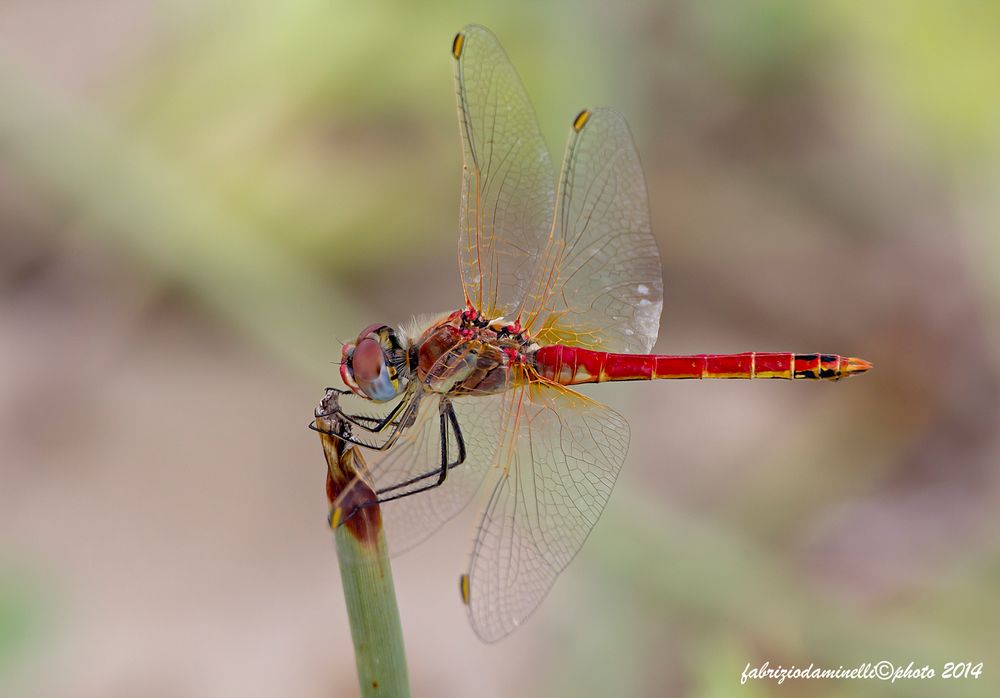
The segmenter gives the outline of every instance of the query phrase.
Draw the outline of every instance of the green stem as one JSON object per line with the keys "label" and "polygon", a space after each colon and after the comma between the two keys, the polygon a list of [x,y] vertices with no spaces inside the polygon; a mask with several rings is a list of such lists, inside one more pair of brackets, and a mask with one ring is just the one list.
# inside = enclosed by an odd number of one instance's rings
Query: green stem
{"label": "green stem", "polygon": [[[379,505],[374,504],[363,508],[333,529],[354,648],[357,670],[362,696],[410,696],[401,627]],[[336,524],[340,516],[334,513],[334,504],[347,487],[352,501],[357,497],[370,502],[376,495],[355,476],[365,468],[359,449],[330,434],[320,433],[321,439],[328,465],[327,492],[331,507],[331,520]],[[317,417],[317,427],[332,433],[340,433],[340,424],[324,417]],[[318,413],[326,413],[322,405]]]}

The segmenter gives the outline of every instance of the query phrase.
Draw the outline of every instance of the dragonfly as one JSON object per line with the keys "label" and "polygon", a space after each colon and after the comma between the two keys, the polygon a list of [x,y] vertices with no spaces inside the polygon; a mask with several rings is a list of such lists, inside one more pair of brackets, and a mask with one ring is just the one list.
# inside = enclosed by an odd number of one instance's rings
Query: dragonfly
{"label": "dragonfly", "polygon": [[[651,355],[658,333],[663,297],[660,255],[651,229],[644,172],[623,115],[609,108],[583,109],[573,120],[558,177],[523,84],[496,37],[485,27],[470,25],[456,35],[451,45],[463,159],[459,223],[459,267],[465,298],[459,309],[399,327],[376,322],[343,347],[340,374],[348,390],[334,389],[325,413],[347,427],[335,435],[376,453],[354,483],[376,494],[393,552],[412,548],[465,508],[481,492],[482,510],[467,568],[458,585],[475,633],[489,643],[507,636],[533,612],[580,549],[606,506],[630,445],[630,426],[620,414],[574,388],[583,384],[656,379],[757,379],[836,380],[866,372],[872,365],[863,359],[822,353],[750,352],[735,354]],[[331,524],[339,525],[376,500],[360,501],[351,485],[334,502]]]}

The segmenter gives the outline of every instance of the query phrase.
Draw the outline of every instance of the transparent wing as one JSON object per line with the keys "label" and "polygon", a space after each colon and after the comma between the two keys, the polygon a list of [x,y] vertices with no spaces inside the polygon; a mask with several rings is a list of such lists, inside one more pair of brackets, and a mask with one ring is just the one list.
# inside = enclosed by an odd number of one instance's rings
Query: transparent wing
{"label": "transparent wing", "polygon": [[[465,462],[448,471],[447,479],[441,486],[385,504],[381,507],[392,554],[402,553],[420,543],[465,508],[480,487],[494,457],[498,440],[498,422],[501,405],[501,395],[464,397],[454,400],[453,404],[467,451]],[[435,409],[434,428],[425,428],[408,453],[397,448],[389,452],[385,468],[390,477],[404,480],[427,471],[420,469],[433,462],[432,468],[440,463],[440,429]],[[449,447],[450,462],[454,461],[458,449],[454,438],[450,436]],[[424,461],[424,466],[415,465],[417,461]]]}
{"label": "transparent wing", "polygon": [[506,435],[497,453],[496,479],[477,535],[464,590],[474,631],[485,641],[492,642],[504,637],[525,620],[542,601],[557,577],[577,553],[605,507],[628,449],[629,429],[624,419],[612,410],[572,390],[536,379],[511,392],[503,418]]}
{"label": "transparent wing", "polygon": [[[453,405],[466,449],[466,461],[449,470],[445,482],[437,487],[382,504],[381,511],[391,552],[397,555],[422,542],[466,506],[480,486],[496,451],[501,395],[482,396],[474,395],[453,400]],[[384,452],[364,450],[367,471],[362,475],[370,488],[378,490],[414,480],[404,487],[389,491],[386,495],[401,494],[435,482],[440,471],[442,450],[439,399],[437,395],[424,395],[420,401],[415,422],[391,449]],[[454,462],[459,454],[457,440],[450,424],[446,424],[449,463]],[[338,504],[350,500],[352,493],[346,489],[338,499]]]}
{"label": "transparent wing", "polygon": [[464,161],[460,213],[460,267],[467,300],[491,319],[506,314],[521,302],[550,230],[554,200],[555,172],[530,102],[521,81],[495,36],[482,26],[469,25],[456,36],[453,46],[458,113]]}
{"label": "transparent wing", "polygon": [[542,344],[560,343],[607,351],[648,353],[657,339],[662,303],[663,286],[659,253],[650,226],[647,193],[640,161],[624,116],[612,110],[602,109],[581,113],[574,122],[562,166],[552,238],[542,258],[523,310],[524,324]]}

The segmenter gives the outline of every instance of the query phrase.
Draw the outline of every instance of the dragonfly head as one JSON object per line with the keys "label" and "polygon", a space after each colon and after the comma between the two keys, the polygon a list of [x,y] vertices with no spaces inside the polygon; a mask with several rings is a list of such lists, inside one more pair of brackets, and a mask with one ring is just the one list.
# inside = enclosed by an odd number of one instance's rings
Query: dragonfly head
{"label": "dragonfly head", "polygon": [[345,344],[342,352],[341,375],[344,382],[355,394],[375,402],[388,402],[404,391],[408,378],[406,353],[393,329],[387,325],[375,324],[363,329],[354,344]]}

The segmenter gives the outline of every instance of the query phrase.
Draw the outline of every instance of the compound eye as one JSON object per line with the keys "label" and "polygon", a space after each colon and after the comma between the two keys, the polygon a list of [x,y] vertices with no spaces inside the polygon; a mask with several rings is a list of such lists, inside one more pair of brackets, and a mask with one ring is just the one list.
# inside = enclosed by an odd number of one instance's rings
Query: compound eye
{"label": "compound eye", "polygon": [[355,379],[362,385],[377,380],[384,369],[385,364],[382,349],[378,342],[370,337],[362,340],[356,345],[352,358],[352,366]]}
{"label": "compound eye", "polygon": [[354,379],[361,390],[371,399],[377,401],[385,401],[390,400],[397,395],[397,386],[390,376],[382,347],[376,339],[369,337],[359,341],[354,350],[351,361],[351,366]]}

